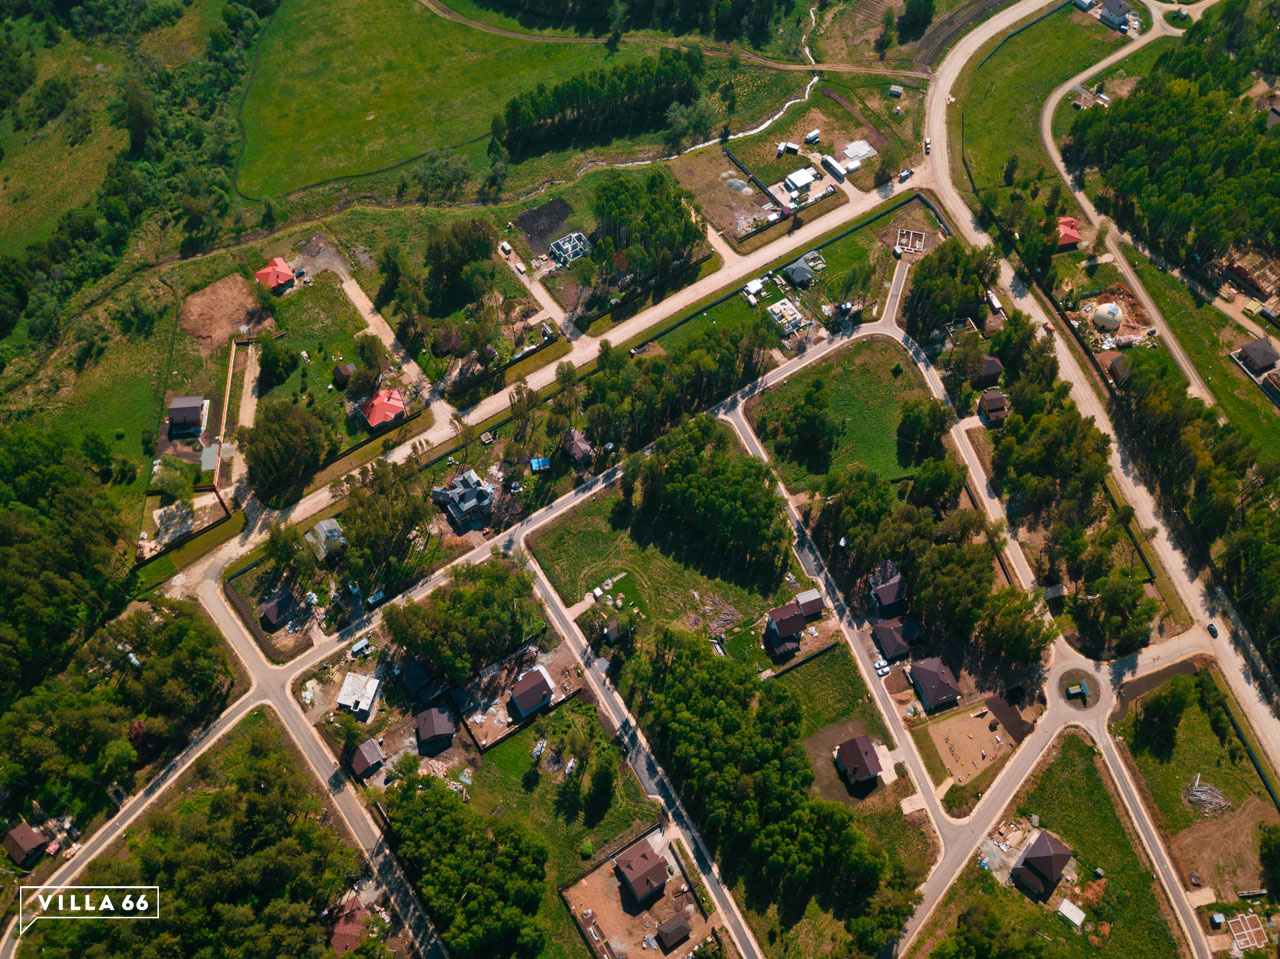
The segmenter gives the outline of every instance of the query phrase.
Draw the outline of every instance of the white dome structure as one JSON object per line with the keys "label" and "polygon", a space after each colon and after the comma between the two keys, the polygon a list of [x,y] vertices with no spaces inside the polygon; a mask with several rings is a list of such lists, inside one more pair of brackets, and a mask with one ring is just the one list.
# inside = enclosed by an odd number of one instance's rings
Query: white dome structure
{"label": "white dome structure", "polygon": [[1099,304],[1093,314],[1093,322],[1098,328],[1113,331],[1119,328],[1123,315],[1121,307],[1115,303]]}

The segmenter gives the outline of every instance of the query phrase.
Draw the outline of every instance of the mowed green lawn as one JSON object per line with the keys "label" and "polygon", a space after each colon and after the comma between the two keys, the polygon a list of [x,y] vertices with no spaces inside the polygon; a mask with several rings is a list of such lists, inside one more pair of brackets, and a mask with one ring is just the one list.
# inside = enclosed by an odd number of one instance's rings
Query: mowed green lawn
{"label": "mowed green lawn", "polygon": [[[1071,6],[1055,13],[1013,37],[981,68],[971,67],[960,80],[955,95],[961,108],[950,113],[953,165],[958,181],[967,183],[959,158],[960,118],[963,113],[967,152],[978,187],[1003,186],[1002,172],[1011,155],[1019,157],[1018,178],[1032,177],[1042,167],[1046,184],[1057,178],[1054,168],[1039,139],[1039,114],[1051,90],[1127,42],[1118,32],[1109,29]],[[995,40],[981,51],[983,56],[995,45]]]}
{"label": "mowed green lawn", "polygon": [[[794,591],[781,584],[768,595],[742,583],[721,578],[714,569],[715,557],[704,557],[706,565],[697,562],[691,549],[675,556],[650,541],[637,541],[621,509],[621,495],[615,494],[593,498],[531,540],[531,550],[562,599],[569,605],[577,604],[590,591],[608,579],[615,580],[611,595],[622,595],[625,606],[637,606],[642,616],[637,625],[641,639],[669,626],[685,629],[699,629],[706,616],[703,603],[719,601],[728,604],[738,616],[737,625],[726,632],[726,648],[734,657],[762,666],[769,664],[753,626],[768,609],[792,599]],[[793,570],[800,579],[803,575],[793,558]],[[689,616],[698,616],[697,625]]]}
{"label": "mowed green lawn", "polygon": [[284,0],[261,40],[256,72],[242,109],[246,145],[239,170],[239,189],[253,197],[274,196],[332,178],[370,173],[405,161],[432,148],[460,146],[488,135],[490,119],[515,93],[577,73],[642,56],[646,46],[629,43],[613,55],[601,43],[539,43],[494,36],[436,16],[415,0]]}
{"label": "mowed green lawn", "polygon": [[[645,797],[630,767],[624,764],[618,769],[612,801],[606,810],[584,808],[592,770],[570,780],[546,767],[547,753],[538,761],[531,756],[534,746],[542,737],[548,739],[548,752],[560,753],[564,762],[576,754],[581,765],[593,742],[607,739],[593,709],[574,700],[484,754],[483,763],[468,789],[473,810],[518,823],[543,841],[549,849],[544,893],[539,911],[551,927],[551,941],[544,955],[549,959],[586,955],[580,933],[556,890],[586,873],[594,854],[625,835],[636,835],[658,820],[658,807]],[[589,842],[592,852],[585,860],[581,854],[583,841]]]}
{"label": "mowed green lawn", "polygon": [[1133,850],[1137,839],[1128,832],[1095,762],[1096,748],[1077,733],[1067,733],[1060,741],[1060,751],[1020,793],[1014,804],[1019,816],[1039,815],[1042,826],[1059,836],[1072,849],[1081,878],[1090,878],[1095,868],[1102,867],[1107,880],[1103,898],[1097,906],[1084,908],[1089,922],[1110,921],[1112,933],[1101,950],[1091,945],[1087,936],[1074,934],[1067,922],[1013,888],[996,884],[989,872],[972,861],[956,879],[936,914],[909,954],[914,959],[923,959],[940,936],[955,929],[957,916],[971,906],[986,904],[1022,934],[1044,936],[1047,955],[1069,959],[1106,955],[1138,959],[1168,959],[1179,954],[1179,947],[1161,912],[1152,872]]}
{"label": "mowed green lawn", "polygon": [[[763,396],[760,407],[748,407],[754,424],[758,411],[802,397],[812,382],[822,378],[839,431],[829,463],[829,471],[842,471],[858,461],[890,479],[912,473],[913,465],[899,450],[896,436],[903,405],[910,399],[930,396],[925,382],[901,346],[886,340],[870,339],[856,342],[797,374]],[[777,457],[773,442],[761,437],[774,455],[774,463],[788,489],[794,493],[817,490],[825,473],[813,473],[808,465]],[[902,370],[895,376],[893,370],[898,363]]]}
{"label": "mowed green lawn", "polygon": [[1280,421],[1275,404],[1244,374],[1228,353],[1255,337],[1210,304],[1199,301],[1180,280],[1168,273],[1161,273],[1145,257],[1126,246],[1126,255],[1176,337],[1202,376],[1233,427],[1256,446],[1267,461],[1280,460]]}
{"label": "mowed green lawn", "polygon": [[796,695],[802,706],[803,716],[800,735],[805,738],[833,723],[852,718],[860,720],[867,733],[887,743],[894,743],[876,707],[869,699],[867,687],[847,647],[843,645],[779,676],[776,681],[786,686]]}

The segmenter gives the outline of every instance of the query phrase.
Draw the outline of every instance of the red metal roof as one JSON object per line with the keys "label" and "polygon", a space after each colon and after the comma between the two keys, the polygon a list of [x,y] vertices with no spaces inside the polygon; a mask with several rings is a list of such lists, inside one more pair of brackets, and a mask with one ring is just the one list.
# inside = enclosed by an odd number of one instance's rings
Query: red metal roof
{"label": "red metal roof", "polygon": [[1059,245],[1079,244],[1082,238],[1079,229],[1078,221],[1074,217],[1065,216],[1058,219],[1058,227]]}
{"label": "red metal roof", "polygon": [[405,413],[405,403],[399,392],[393,389],[380,390],[359,406],[370,428],[376,428],[388,424]]}
{"label": "red metal roof", "polygon": [[255,273],[255,277],[267,287],[273,289],[294,279],[294,273],[283,258],[275,257],[266,266]]}

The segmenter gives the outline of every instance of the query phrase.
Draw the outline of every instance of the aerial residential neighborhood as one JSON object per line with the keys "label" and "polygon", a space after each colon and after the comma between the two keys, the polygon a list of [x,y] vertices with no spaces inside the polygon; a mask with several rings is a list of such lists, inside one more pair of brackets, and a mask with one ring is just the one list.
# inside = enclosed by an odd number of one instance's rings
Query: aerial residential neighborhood
{"label": "aerial residential neighborhood", "polygon": [[1027,959],[1280,956],[1280,8],[1274,0],[751,0],[583,3],[572,0],[120,0],[10,3],[0,18],[0,957],[412,959]]}

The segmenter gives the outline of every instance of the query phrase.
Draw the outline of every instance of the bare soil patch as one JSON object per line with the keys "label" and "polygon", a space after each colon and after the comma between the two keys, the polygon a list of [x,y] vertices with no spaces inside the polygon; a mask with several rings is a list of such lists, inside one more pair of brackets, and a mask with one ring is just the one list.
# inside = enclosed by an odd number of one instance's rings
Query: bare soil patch
{"label": "bare soil patch", "polygon": [[564,223],[573,212],[573,207],[563,198],[558,197],[541,205],[525,211],[517,216],[515,222],[525,234],[530,248],[536,254],[547,254],[551,242],[559,238]]}
{"label": "bare soil patch", "polygon": [[861,789],[856,794],[838,771],[833,758],[833,752],[842,743],[856,736],[863,735],[866,731],[860,720],[852,719],[830,725],[804,739],[802,743],[809,756],[815,775],[813,790],[824,800],[841,803],[870,802],[873,794],[885,792],[885,788],[879,779],[872,782],[873,789]]}
{"label": "bare soil patch", "polygon": [[1202,883],[1213,887],[1219,900],[1228,900],[1241,890],[1256,889],[1264,885],[1257,851],[1258,845],[1257,829],[1260,824],[1280,824],[1280,811],[1251,794],[1239,808],[1211,817],[1178,833],[1170,842],[1170,849],[1185,885],[1191,886],[1190,874],[1195,873]]}
{"label": "bare soil patch", "polygon": [[265,329],[274,329],[274,319],[263,313],[245,279],[239,274],[233,274],[219,280],[188,297],[182,307],[178,326],[195,340],[202,354],[206,358],[243,330],[245,335],[253,336]]}

